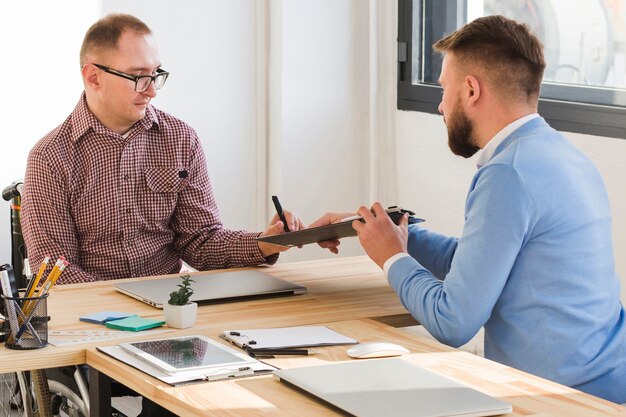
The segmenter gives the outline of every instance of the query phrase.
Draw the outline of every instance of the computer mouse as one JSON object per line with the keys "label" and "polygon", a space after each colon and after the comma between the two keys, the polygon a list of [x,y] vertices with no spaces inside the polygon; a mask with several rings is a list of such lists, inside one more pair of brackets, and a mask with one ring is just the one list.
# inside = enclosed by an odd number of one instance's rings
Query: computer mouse
{"label": "computer mouse", "polygon": [[353,358],[375,358],[397,356],[409,353],[411,352],[402,346],[393,343],[383,342],[367,342],[358,344],[346,350],[346,353]]}

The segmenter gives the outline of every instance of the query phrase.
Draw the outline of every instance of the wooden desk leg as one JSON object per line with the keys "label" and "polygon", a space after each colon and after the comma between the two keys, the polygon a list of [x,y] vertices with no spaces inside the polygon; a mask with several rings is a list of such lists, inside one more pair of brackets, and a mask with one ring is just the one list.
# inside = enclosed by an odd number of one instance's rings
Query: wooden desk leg
{"label": "wooden desk leg", "polygon": [[89,367],[89,387],[90,409],[90,417],[110,417],[112,412],[111,405],[111,384],[113,380],[108,376],[92,367]]}

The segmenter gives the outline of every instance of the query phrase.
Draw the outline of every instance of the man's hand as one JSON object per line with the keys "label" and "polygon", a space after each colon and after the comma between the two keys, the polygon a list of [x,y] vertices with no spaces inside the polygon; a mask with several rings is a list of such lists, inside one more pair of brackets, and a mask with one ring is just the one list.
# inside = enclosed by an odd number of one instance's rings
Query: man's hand
{"label": "man's hand", "polygon": [[[344,219],[355,215],[355,212],[342,212],[338,213],[326,213],[321,217],[309,225],[310,228],[323,226],[339,222]],[[328,249],[334,254],[338,254],[338,246],[340,245],[340,241],[337,239],[333,239],[335,240],[331,240],[320,242],[318,242],[318,245],[323,248]]]}
{"label": "man's hand", "polygon": [[403,252],[407,252],[408,230],[408,217],[405,213],[400,220],[398,226],[395,225],[381,204],[377,202],[372,205],[371,210],[364,206],[359,207],[357,213],[364,218],[365,224],[359,220],[353,221],[352,226],[356,231],[360,242],[363,248],[371,259],[382,269],[385,261],[394,255]]}
{"label": "man's hand", "polygon": [[[260,233],[259,237],[281,234],[285,232],[284,224],[276,213],[271,220],[266,230]],[[265,257],[290,249],[288,247],[259,241],[258,244],[261,254]],[[284,211],[285,218],[290,231],[295,231],[307,228],[306,224],[296,215],[288,211]]]}

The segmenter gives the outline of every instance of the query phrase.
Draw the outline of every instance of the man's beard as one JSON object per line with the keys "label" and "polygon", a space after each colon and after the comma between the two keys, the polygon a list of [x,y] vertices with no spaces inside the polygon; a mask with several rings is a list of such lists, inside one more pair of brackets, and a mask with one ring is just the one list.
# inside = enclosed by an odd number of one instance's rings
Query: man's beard
{"label": "man's beard", "polygon": [[480,148],[474,144],[473,131],[473,125],[462,108],[461,109],[460,102],[457,106],[457,110],[452,113],[448,119],[447,125],[448,133],[448,143],[449,147],[454,154],[467,158],[473,156]]}

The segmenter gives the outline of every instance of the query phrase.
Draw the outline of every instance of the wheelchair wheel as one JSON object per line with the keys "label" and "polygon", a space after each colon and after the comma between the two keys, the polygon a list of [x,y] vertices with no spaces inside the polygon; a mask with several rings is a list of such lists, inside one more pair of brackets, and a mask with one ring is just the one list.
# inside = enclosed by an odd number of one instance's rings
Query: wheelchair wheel
{"label": "wheelchair wheel", "polygon": [[88,417],[89,413],[86,405],[83,399],[78,394],[62,383],[54,380],[48,380],[51,402],[51,410],[52,416],[71,417]]}
{"label": "wheelchair wheel", "polygon": [[60,382],[53,380],[48,380],[43,370],[25,372],[19,372],[0,375],[0,417],[88,417],[89,413],[84,400],[67,386]]}
{"label": "wheelchair wheel", "polygon": [[26,417],[33,417],[32,401],[29,381],[25,372],[18,372],[16,373],[9,373],[0,375],[0,416],[5,417],[13,416]]}

